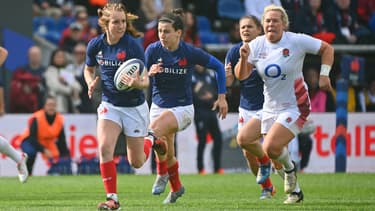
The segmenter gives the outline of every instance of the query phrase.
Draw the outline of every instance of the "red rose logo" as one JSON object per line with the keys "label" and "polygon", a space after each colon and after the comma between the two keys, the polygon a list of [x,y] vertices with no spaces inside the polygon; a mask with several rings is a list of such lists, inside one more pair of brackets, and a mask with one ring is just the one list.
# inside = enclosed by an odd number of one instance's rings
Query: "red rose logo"
{"label": "red rose logo", "polygon": [[285,49],[287,48],[283,49],[282,53],[284,57],[288,57],[289,55],[289,49]]}

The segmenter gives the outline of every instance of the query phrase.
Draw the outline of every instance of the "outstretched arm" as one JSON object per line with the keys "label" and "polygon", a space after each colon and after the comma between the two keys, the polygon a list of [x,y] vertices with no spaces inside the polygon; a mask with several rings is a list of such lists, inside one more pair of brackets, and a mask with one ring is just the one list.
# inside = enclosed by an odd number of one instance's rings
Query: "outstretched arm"
{"label": "outstretched arm", "polygon": [[228,105],[226,99],[225,92],[226,94],[226,83],[224,66],[216,57],[212,56],[210,56],[210,60],[206,66],[207,67],[216,71],[216,75],[218,84],[218,98],[215,102],[212,109],[215,110],[218,108],[219,115],[223,120],[226,116],[228,111]]}
{"label": "outstretched arm", "polygon": [[84,78],[86,83],[88,87],[88,95],[91,100],[91,98],[93,93],[96,86],[96,85],[100,79],[99,76],[96,76],[94,79],[94,75],[95,67],[90,67],[86,65],[85,64],[84,73]]}

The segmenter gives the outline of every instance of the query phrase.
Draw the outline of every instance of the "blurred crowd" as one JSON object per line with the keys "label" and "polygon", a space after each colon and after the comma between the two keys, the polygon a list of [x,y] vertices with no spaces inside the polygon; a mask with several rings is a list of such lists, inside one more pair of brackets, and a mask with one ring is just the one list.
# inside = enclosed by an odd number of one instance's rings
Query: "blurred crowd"
{"label": "blurred crowd", "polygon": [[[157,19],[164,11],[169,11],[173,8],[181,7],[186,10],[186,21],[187,27],[184,40],[198,47],[202,47],[206,44],[232,44],[240,42],[238,19],[244,15],[254,15],[260,18],[264,7],[269,4],[282,5],[287,11],[290,18],[290,31],[305,33],[333,44],[375,44],[375,0],[246,0],[208,0],[203,4],[196,0],[123,0],[129,11],[140,17],[134,23],[135,27],[144,33],[143,37],[139,39],[145,49],[151,43],[157,40]],[[100,29],[97,24],[97,9],[103,6],[107,1],[103,0],[33,0],[33,33],[52,43],[56,48],[50,55],[48,65],[43,65],[42,48],[36,45],[31,47],[28,52],[28,63],[12,72],[9,93],[9,113],[31,113],[41,108],[43,104],[45,96],[50,95],[55,96],[57,100],[57,111],[64,113],[94,113],[97,105],[87,98],[87,87],[83,77],[83,70],[85,59],[86,45],[91,38],[101,33]],[[318,90],[317,79],[320,67],[310,65],[305,67],[306,82],[309,86],[313,106],[317,105],[316,112],[334,111],[335,107],[334,102],[335,93],[326,93]],[[375,79],[369,79],[365,86],[350,87],[348,111],[364,112],[369,111],[375,111]],[[237,110],[235,104],[232,109]]]}

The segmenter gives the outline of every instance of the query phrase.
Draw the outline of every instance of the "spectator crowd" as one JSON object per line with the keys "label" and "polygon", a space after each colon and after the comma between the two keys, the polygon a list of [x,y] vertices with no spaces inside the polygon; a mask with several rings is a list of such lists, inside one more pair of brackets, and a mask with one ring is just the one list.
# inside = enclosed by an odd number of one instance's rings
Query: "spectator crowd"
{"label": "spectator crowd", "polygon": [[[177,7],[183,7],[187,12],[185,41],[202,48],[207,44],[213,43],[220,44],[233,44],[240,41],[238,20],[244,15],[254,15],[260,19],[264,7],[271,4],[282,5],[286,10],[290,19],[290,31],[308,34],[332,44],[370,44],[375,43],[375,2],[371,0],[255,0],[208,0],[207,4],[202,5],[196,0],[158,0],[152,1],[143,0],[139,1],[121,1],[126,5],[130,12],[141,17],[133,23],[137,29],[145,35],[138,39],[145,48],[151,43],[157,40],[157,19],[163,13]],[[97,9],[103,6],[107,1],[91,1],[69,0],[60,1],[50,0],[33,0],[33,33],[45,39],[55,45],[56,49],[50,55],[48,64],[44,65],[42,61],[42,48],[36,44],[28,50],[28,63],[12,71],[8,94],[9,100],[8,113],[32,113],[42,108],[45,97],[49,95],[56,97],[57,103],[57,111],[64,113],[95,113],[96,105],[87,98],[87,86],[83,78],[83,68],[85,60],[86,45],[90,39],[102,32],[97,23]],[[374,88],[375,78],[369,77],[364,84],[351,86],[349,90],[349,103],[348,110],[357,112],[374,111],[375,103],[375,93]],[[326,109],[318,109],[317,112],[334,111],[334,99],[335,93],[322,93],[311,83],[318,67],[310,65],[304,69],[313,102],[317,99],[325,99]],[[228,95],[235,98],[236,88],[234,84]],[[236,109],[238,105],[230,105],[231,112]],[[319,108],[323,108],[322,104],[317,103]]]}

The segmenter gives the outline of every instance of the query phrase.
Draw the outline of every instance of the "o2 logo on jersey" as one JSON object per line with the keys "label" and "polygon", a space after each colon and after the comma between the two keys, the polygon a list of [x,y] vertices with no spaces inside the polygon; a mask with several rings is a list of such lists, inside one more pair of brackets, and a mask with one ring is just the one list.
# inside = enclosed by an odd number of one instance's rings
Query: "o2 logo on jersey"
{"label": "o2 logo on jersey", "polygon": [[272,78],[276,78],[281,77],[281,80],[286,80],[286,74],[282,74],[281,69],[281,67],[279,65],[275,64],[270,64],[272,65],[268,65],[265,69],[265,71],[264,71],[266,76]]}

